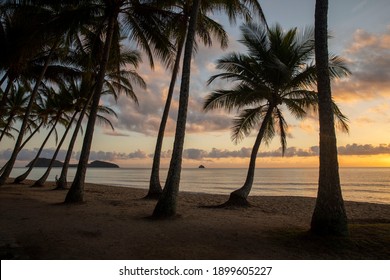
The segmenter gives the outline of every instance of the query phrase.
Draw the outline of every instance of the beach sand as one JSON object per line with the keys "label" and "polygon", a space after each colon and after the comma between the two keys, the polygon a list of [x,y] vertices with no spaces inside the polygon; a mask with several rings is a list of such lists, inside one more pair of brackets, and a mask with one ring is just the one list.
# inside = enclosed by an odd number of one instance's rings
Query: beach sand
{"label": "beach sand", "polygon": [[151,220],[150,216],[157,201],[141,199],[146,195],[147,190],[86,184],[86,203],[73,205],[62,204],[67,191],[52,191],[54,183],[48,183],[42,188],[30,188],[28,182],[22,185],[7,185],[0,187],[0,259],[196,259],[390,259],[390,205],[350,202],[346,202],[347,215],[350,221],[350,238],[335,237],[329,238],[313,236],[308,233],[311,217],[315,202],[315,198],[291,197],[249,197],[252,207],[244,209],[225,209],[205,208],[201,206],[217,205],[226,201],[227,196],[192,193],[180,193],[178,201],[178,217],[167,220]]}

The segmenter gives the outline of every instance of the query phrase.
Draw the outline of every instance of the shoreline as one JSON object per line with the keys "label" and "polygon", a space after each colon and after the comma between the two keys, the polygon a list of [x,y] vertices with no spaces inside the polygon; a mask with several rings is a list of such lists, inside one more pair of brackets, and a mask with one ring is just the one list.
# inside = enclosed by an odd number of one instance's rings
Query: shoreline
{"label": "shoreline", "polygon": [[111,186],[86,183],[85,189],[86,203],[66,206],[63,202],[67,191],[52,191],[54,182],[48,182],[43,188],[30,188],[28,180],[25,184],[15,185],[8,184],[0,188],[1,203],[0,208],[0,251],[3,259],[251,259],[390,259],[390,205],[346,201],[345,204],[350,224],[350,238],[331,238],[315,237],[308,234],[315,198],[290,196],[251,196],[249,200],[252,206],[244,209],[218,209],[201,207],[221,204],[227,199],[227,195],[181,192],[178,199],[178,218],[161,221],[148,219],[153,211],[156,201],[142,199],[148,190],[127,187]]}
{"label": "shoreline", "polygon": [[[269,169],[269,172],[258,170],[251,193],[252,196],[256,195],[265,196],[293,196],[316,197],[318,189],[318,169],[299,169],[294,170],[290,169]],[[352,201],[377,203],[390,205],[390,187],[388,183],[390,179],[389,172],[385,169],[365,169],[360,172],[358,168],[350,170],[341,172],[341,179],[343,195],[344,199]],[[225,169],[186,169],[182,172],[180,191],[199,192],[210,194],[219,194],[228,195],[242,185],[244,179],[246,175],[246,169],[233,169],[229,172]],[[150,178],[150,169],[90,169],[87,173],[86,182],[94,184],[104,184],[114,186],[134,187],[143,189],[147,189]],[[34,180],[38,180],[44,172],[43,168],[33,169],[28,179]],[[48,180],[55,181],[55,174],[59,175],[60,168],[53,170]],[[68,178],[70,183],[75,175],[75,170],[70,170]],[[167,175],[165,169],[160,175],[162,185]],[[15,177],[23,173],[22,170],[17,170],[10,176]]]}

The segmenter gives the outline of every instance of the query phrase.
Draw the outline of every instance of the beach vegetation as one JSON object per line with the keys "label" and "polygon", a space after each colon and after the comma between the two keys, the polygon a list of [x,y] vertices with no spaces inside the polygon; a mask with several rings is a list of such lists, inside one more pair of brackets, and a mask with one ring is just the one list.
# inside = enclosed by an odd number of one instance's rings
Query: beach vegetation
{"label": "beach vegetation", "polygon": [[94,17],[95,24],[90,27],[101,37],[104,38],[101,52],[99,58],[98,74],[95,81],[89,113],[88,121],[84,137],[76,174],[71,187],[65,199],[66,203],[84,202],[84,186],[87,166],[92,142],[99,104],[107,69],[109,68],[111,49],[118,45],[122,34],[126,34],[131,41],[144,51],[149,59],[150,64],[153,68],[154,64],[153,54],[169,65],[172,54],[172,47],[168,39],[164,34],[165,21],[168,15],[156,7],[154,1],[143,2],[137,1],[121,1],[87,1],[91,10],[97,11],[97,16]]}
{"label": "beach vegetation", "polygon": [[[179,105],[173,149],[167,177],[163,191],[153,212],[153,218],[165,218],[175,216],[176,212],[177,196],[179,191],[181,168],[182,170],[182,157],[184,144],[190,85],[191,62],[195,40],[199,12],[202,7],[202,0],[195,0],[192,4],[185,43],[181,83],[179,97]],[[253,18],[251,12],[252,11],[256,18],[265,19],[259,3],[251,0],[252,1],[223,1],[215,3],[214,9],[225,12],[233,22],[238,16],[242,16],[248,21]]]}
{"label": "beach vegetation", "polygon": [[320,154],[319,159],[320,163],[319,172],[319,180],[316,204],[311,222],[311,230],[314,234],[329,235],[348,235],[348,224],[346,212],[342,195],[339,172],[337,149],[337,142],[334,122],[334,116],[331,112],[335,109],[332,102],[331,82],[332,72],[328,68],[328,32],[327,27],[328,5],[328,0],[317,0],[315,8],[315,56],[317,67],[317,86],[318,92],[320,139]]}
{"label": "beach vegetation", "polygon": [[[314,88],[317,77],[316,66],[313,61],[314,57],[314,36],[312,27],[300,32],[295,28],[286,31],[278,24],[270,28],[250,23],[241,26],[242,37],[240,41],[247,49],[248,53],[230,53],[217,61],[217,69],[224,71],[211,77],[208,82],[210,84],[218,79],[233,82],[232,88],[215,90],[207,96],[204,105],[206,111],[217,109],[225,109],[229,112],[235,111],[239,114],[233,119],[232,140],[236,143],[240,142],[245,136],[249,136],[253,130],[257,131],[256,139],[252,149],[247,175],[243,186],[231,193],[229,199],[223,206],[249,206],[247,199],[253,184],[257,155],[262,142],[269,143],[278,133],[280,141],[282,152],[286,151],[287,143],[288,125],[284,111],[289,112],[291,116],[300,119],[304,118],[308,112],[317,112],[318,104],[318,95]],[[329,61],[329,70],[332,78],[339,78],[350,74],[344,62],[339,56],[332,56]],[[342,114],[335,103],[331,101],[332,107],[331,114],[335,116],[344,130],[348,129],[346,117]]]}
{"label": "beach vegetation", "polygon": [[[167,36],[171,37],[176,50],[175,60],[173,65],[169,87],[161,120],[157,137],[156,142],[149,185],[149,189],[146,198],[154,199],[159,198],[162,192],[162,188],[159,175],[160,171],[161,154],[164,135],[176,82],[180,67],[181,60],[187,33],[187,29],[189,22],[192,3],[191,1],[177,1],[176,7],[173,12],[172,21],[167,29],[169,33]],[[220,44],[221,48],[226,48],[228,43],[228,36],[221,24],[220,24],[209,17],[207,12],[210,12],[213,6],[213,1],[203,1],[198,17],[196,29],[196,38],[202,42],[205,46],[212,46],[212,38],[214,37]],[[194,43],[194,52],[197,52],[197,40]]]}

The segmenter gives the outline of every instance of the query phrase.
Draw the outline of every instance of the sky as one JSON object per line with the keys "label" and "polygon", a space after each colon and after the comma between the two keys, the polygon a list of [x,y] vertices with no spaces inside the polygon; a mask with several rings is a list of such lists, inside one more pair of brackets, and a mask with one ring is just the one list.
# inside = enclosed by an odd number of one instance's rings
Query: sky
{"label": "sky", "polygon": [[[329,42],[330,52],[345,58],[352,73],[350,77],[332,82],[332,92],[334,99],[349,120],[350,133],[337,132],[337,142],[339,154],[339,163],[341,167],[390,167],[390,2],[386,0],[345,0],[341,1],[329,0],[329,30],[332,37]],[[203,112],[202,107],[205,96],[224,84],[218,81],[207,87],[207,81],[210,76],[219,73],[215,68],[215,61],[225,54],[233,51],[246,52],[245,48],[236,41],[240,38],[239,24],[232,27],[224,16],[214,14],[213,19],[223,24],[229,35],[229,47],[223,51],[217,43],[210,47],[200,47],[192,62],[190,97],[183,161],[183,168],[195,168],[202,164],[209,168],[246,168],[257,131],[236,145],[230,140],[233,115],[223,111]],[[157,62],[155,69],[151,70],[145,58],[137,71],[147,83],[147,90],[136,89],[139,105],[122,95],[117,102],[108,98],[103,98],[101,102],[115,110],[119,117],[111,119],[115,127],[114,131],[107,127],[96,126],[90,160],[103,160],[117,163],[122,167],[147,168],[151,167],[157,133],[170,80],[170,72]],[[287,143],[288,147],[284,157],[281,156],[279,139],[275,137],[268,145],[261,144],[256,167],[289,168],[318,166],[318,116],[310,114],[305,120],[296,120],[286,114],[289,127]],[[260,1],[269,25],[278,23],[285,29],[296,27],[300,29],[314,25],[315,0],[297,0],[293,1],[273,0]],[[178,95],[180,83],[178,81],[171,108],[162,155],[162,168],[168,167],[172,148],[178,104]],[[24,166],[33,158],[47,131],[43,131],[36,137],[20,153],[16,166]],[[8,159],[13,147],[13,140],[5,140],[0,147],[0,166]],[[55,141],[50,140],[41,157],[50,157],[55,149]],[[81,149],[82,137],[79,137],[72,161],[76,161]],[[63,159],[67,145],[66,141],[58,159]]]}

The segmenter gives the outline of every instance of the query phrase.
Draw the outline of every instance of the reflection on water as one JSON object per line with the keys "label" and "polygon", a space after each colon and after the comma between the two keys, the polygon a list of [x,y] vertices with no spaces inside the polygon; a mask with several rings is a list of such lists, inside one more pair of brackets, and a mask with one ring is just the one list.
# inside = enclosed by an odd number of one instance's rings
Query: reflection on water
{"label": "reflection on water", "polygon": [[[256,170],[253,188],[251,195],[286,196],[302,196],[315,197],[317,192],[318,173],[318,169],[272,169],[261,168]],[[340,174],[344,199],[347,200],[390,204],[390,169],[386,168],[340,168]],[[181,191],[198,192],[217,194],[228,194],[243,184],[246,174],[247,169],[183,169],[181,179]],[[147,189],[150,175],[150,169],[129,169],[123,168],[117,169],[95,168],[90,168],[87,172],[87,182],[117,186],[132,187]],[[45,172],[45,168],[35,168],[28,179],[37,179]],[[48,180],[54,181],[56,175],[60,174],[61,168],[53,168]],[[23,168],[15,168],[11,175],[13,177],[20,175],[27,169]],[[76,169],[72,168],[69,171],[69,182],[73,180]],[[162,169],[160,176],[163,184],[166,177],[167,169]]]}

